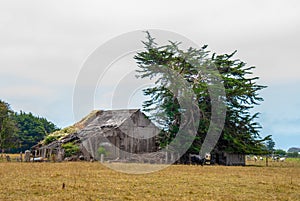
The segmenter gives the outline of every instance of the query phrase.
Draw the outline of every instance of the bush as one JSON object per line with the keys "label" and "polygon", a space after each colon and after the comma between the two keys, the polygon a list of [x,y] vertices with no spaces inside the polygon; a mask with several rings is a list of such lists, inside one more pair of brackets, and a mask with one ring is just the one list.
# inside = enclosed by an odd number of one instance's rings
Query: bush
{"label": "bush", "polygon": [[104,148],[106,147],[100,146],[97,151],[98,151],[99,156],[101,156],[102,153],[104,156],[107,156],[109,152]]}
{"label": "bush", "polygon": [[63,143],[62,147],[65,151],[65,157],[69,157],[73,155],[78,154],[80,150],[79,146],[71,142],[68,143],[64,144]]}
{"label": "bush", "polygon": [[274,151],[274,154],[283,156],[286,155],[286,151],[285,151],[281,149],[278,149]]}

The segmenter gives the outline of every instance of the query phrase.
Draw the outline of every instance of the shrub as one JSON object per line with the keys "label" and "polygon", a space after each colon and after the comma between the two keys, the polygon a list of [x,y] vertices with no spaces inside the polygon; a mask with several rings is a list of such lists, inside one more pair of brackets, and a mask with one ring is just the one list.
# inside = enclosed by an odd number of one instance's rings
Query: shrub
{"label": "shrub", "polygon": [[99,156],[101,156],[102,153],[105,157],[106,156],[110,153],[104,148],[106,147],[100,146],[97,151],[98,151]]}
{"label": "shrub", "polygon": [[65,151],[65,156],[68,157],[72,156],[73,155],[78,154],[80,150],[79,146],[73,143],[74,142],[68,142],[70,143],[63,144],[62,147]]}

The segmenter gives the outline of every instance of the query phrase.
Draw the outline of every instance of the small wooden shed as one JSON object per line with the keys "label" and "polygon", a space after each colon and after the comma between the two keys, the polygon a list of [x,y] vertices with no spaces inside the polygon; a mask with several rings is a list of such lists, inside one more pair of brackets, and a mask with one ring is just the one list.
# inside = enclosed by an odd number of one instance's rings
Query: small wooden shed
{"label": "small wooden shed", "polygon": [[238,153],[220,152],[215,152],[217,153],[213,153],[211,156],[213,163],[220,164],[218,165],[235,166],[245,166],[246,164],[246,155],[244,154]]}

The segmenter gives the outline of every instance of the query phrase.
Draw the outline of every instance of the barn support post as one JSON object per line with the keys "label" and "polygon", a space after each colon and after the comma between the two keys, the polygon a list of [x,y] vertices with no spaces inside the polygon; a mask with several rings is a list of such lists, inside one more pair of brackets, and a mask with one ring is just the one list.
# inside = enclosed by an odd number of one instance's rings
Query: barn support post
{"label": "barn support post", "polygon": [[57,155],[57,160],[58,162],[62,162],[63,160],[63,151],[60,149],[59,148]]}
{"label": "barn support post", "polygon": [[130,137],[130,153],[135,153],[133,151],[135,150],[133,149],[134,147],[134,138],[132,137]]}
{"label": "barn support post", "polygon": [[48,158],[49,162],[50,161],[52,154],[53,149],[51,147],[50,152]]}
{"label": "barn support post", "polygon": [[47,158],[46,157],[47,148],[44,148],[42,154],[43,152],[42,156],[43,158]]}
{"label": "barn support post", "polygon": [[174,154],[175,153],[171,152],[171,158],[170,159],[171,163],[174,163]]}
{"label": "barn support post", "polygon": [[119,137],[115,137],[115,141],[116,143],[115,147],[115,151],[116,155],[115,153],[116,158],[120,158],[120,141]]}
{"label": "barn support post", "polygon": [[146,140],[146,152],[150,152],[149,147],[149,141],[151,140],[147,139]]}
{"label": "barn support post", "polygon": [[165,163],[168,164],[168,152],[165,152]]}

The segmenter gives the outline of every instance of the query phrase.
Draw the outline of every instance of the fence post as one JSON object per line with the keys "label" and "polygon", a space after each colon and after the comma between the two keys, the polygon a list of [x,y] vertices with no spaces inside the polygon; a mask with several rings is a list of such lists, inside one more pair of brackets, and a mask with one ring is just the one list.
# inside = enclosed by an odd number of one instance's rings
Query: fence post
{"label": "fence post", "polygon": [[103,163],[104,163],[104,154],[101,154],[100,157],[100,162]]}
{"label": "fence post", "polygon": [[26,150],[25,153],[25,162],[30,162],[30,156],[31,152],[28,150]]}

